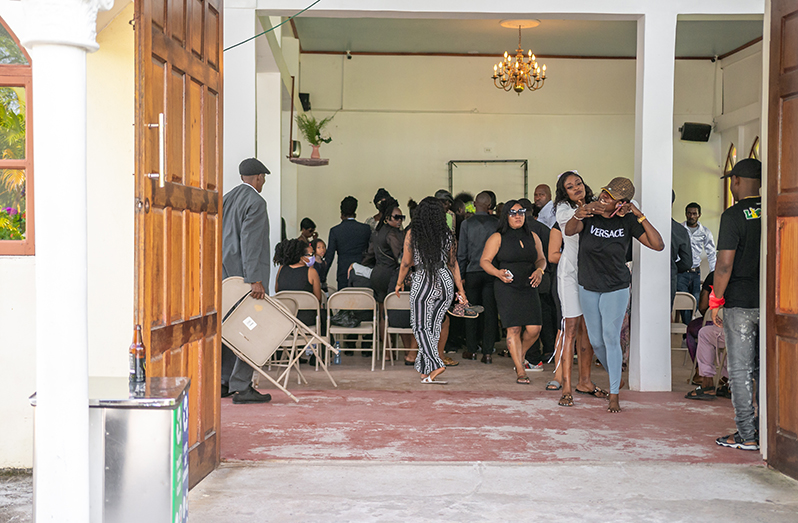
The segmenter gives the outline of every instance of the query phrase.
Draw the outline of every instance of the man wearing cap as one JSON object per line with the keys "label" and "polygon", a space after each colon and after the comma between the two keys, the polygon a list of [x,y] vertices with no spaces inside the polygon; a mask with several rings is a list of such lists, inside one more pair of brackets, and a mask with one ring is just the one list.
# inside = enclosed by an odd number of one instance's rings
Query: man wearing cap
{"label": "man wearing cap", "polygon": [[[761,198],[759,194],[761,183],[761,163],[755,159],[743,159],[737,163],[726,177],[730,178],[730,189],[737,203],[725,211],[721,216],[713,291],[709,296],[713,322],[723,326],[728,356],[728,368],[737,432],[716,439],[718,445],[746,450],[759,450],[758,421],[754,406],[755,388],[759,383],[759,355],[758,344],[759,322],[759,291],[761,224]],[[718,318],[718,310],[722,305],[725,309],[723,319]]]}
{"label": "man wearing cap", "polygon": [[[251,297],[263,300],[269,283],[271,258],[269,238],[269,224],[266,201],[260,196],[268,169],[258,159],[248,158],[239,163],[239,171],[243,183],[229,191],[223,198],[223,231],[222,254],[223,277],[240,276],[251,285]],[[222,397],[232,395],[234,404],[255,403],[265,403],[271,400],[270,394],[261,394],[251,386],[252,370],[249,365],[235,356],[230,349],[223,345],[222,354]]]}
{"label": "man wearing cap", "polygon": [[447,226],[454,232],[456,228],[456,218],[454,212],[451,210],[454,200],[450,192],[444,189],[436,191],[434,197],[439,200],[440,200],[444,207],[446,214],[446,218]]}

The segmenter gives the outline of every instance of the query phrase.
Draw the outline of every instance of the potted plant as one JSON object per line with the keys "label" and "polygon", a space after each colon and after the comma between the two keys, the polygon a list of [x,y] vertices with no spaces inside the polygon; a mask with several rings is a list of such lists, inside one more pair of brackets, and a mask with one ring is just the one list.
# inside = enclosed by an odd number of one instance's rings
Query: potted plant
{"label": "potted plant", "polygon": [[330,143],[332,139],[327,133],[322,134],[326,125],[333,119],[334,115],[318,121],[314,116],[309,113],[303,113],[296,116],[297,125],[300,131],[311,146],[312,150],[311,158],[315,159],[320,158],[319,149],[322,143]]}

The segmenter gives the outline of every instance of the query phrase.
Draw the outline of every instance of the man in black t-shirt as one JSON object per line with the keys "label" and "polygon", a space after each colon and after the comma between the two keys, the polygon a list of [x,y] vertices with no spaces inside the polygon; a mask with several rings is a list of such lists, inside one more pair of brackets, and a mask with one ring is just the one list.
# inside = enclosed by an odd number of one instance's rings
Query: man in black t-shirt
{"label": "man in black t-shirt", "polygon": [[[729,174],[731,191],[737,203],[722,213],[717,247],[718,253],[714,281],[714,289],[710,297],[713,321],[724,327],[728,356],[728,368],[737,433],[716,439],[718,445],[746,450],[758,450],[758,420],[754,405],[755,387],[759,385],[758,344],[759,320],[759,285],[761,230],[761,198],[759,194],[761,183],[761,163],[754,159],[744,159],[737,163]],[[723,322],[718,318],[717,309],[721,306],[725,307]]]}

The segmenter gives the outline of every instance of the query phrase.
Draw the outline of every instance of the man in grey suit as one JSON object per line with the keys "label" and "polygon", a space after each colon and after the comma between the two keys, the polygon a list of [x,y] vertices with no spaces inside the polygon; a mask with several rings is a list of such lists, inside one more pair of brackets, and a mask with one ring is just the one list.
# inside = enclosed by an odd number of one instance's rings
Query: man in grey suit
{"label": "man in grey suit", "polygon": [[[268,170],[258,159],[248,158],[239,163],[239,171],[243,183],[231,190],[223,196],[223,232],[222,253],[223,277],[240,276],[251,285],[251,296],[256,299],[264,299],[269,282],[271,258],[270,254],[269,227],[266,201],[260,196]],[[232,401],[236,404],[255,403],[265,403],[271,400],[270,394],[261,394],[251,386],[253,371],[249,365],[236,357],[230,349],[223,345],[222,352],[222,397],[233,395]]]}

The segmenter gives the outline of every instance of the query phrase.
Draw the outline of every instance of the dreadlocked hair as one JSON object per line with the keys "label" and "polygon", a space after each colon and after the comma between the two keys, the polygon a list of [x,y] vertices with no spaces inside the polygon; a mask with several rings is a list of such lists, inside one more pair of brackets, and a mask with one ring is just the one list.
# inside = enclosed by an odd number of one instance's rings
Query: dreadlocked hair
{"label": "dreadlocked hair", "polygon": [[389,197],[379,202],[378,209],[380,216],[380,220],[376,227],[376,230],[380,230],[383,226],[387,220],[391,218],[393,210],[399,207],[399,203],[395,198]]}
{"label": "dreadlocked hair", "polygon": [[416,268],[437,280],[437,271],[444,266],[444,261],[447,257],[454,243],[453,233],[447,224],[444,208],[440,200],[433,197],[426,197],[418,205],[413,215],[412,226],[411,246],[421,264]]}
{"label": "dreadlocked hair", "polygon": [[576,176],[582,181],[585,192],[584,204],[592,202],[594,198],[594,195],[592,190],[584,181],[581,175],[575,171],[566,171],[560,175],[556,184],[555,197],[553,205],[556,208],[561,202],[565,202],[572,208],[577,208],[578,204],[570,199],[565,188],[565,181],[571,176]]}
{"label": "dreadlocked hair", "polygon": [[302,257],[306,255],[308,246],[308,242],[298,239],[285,239],[276,246],[273,260],[274,264],[279,266],[296,264],[300,261]]}

